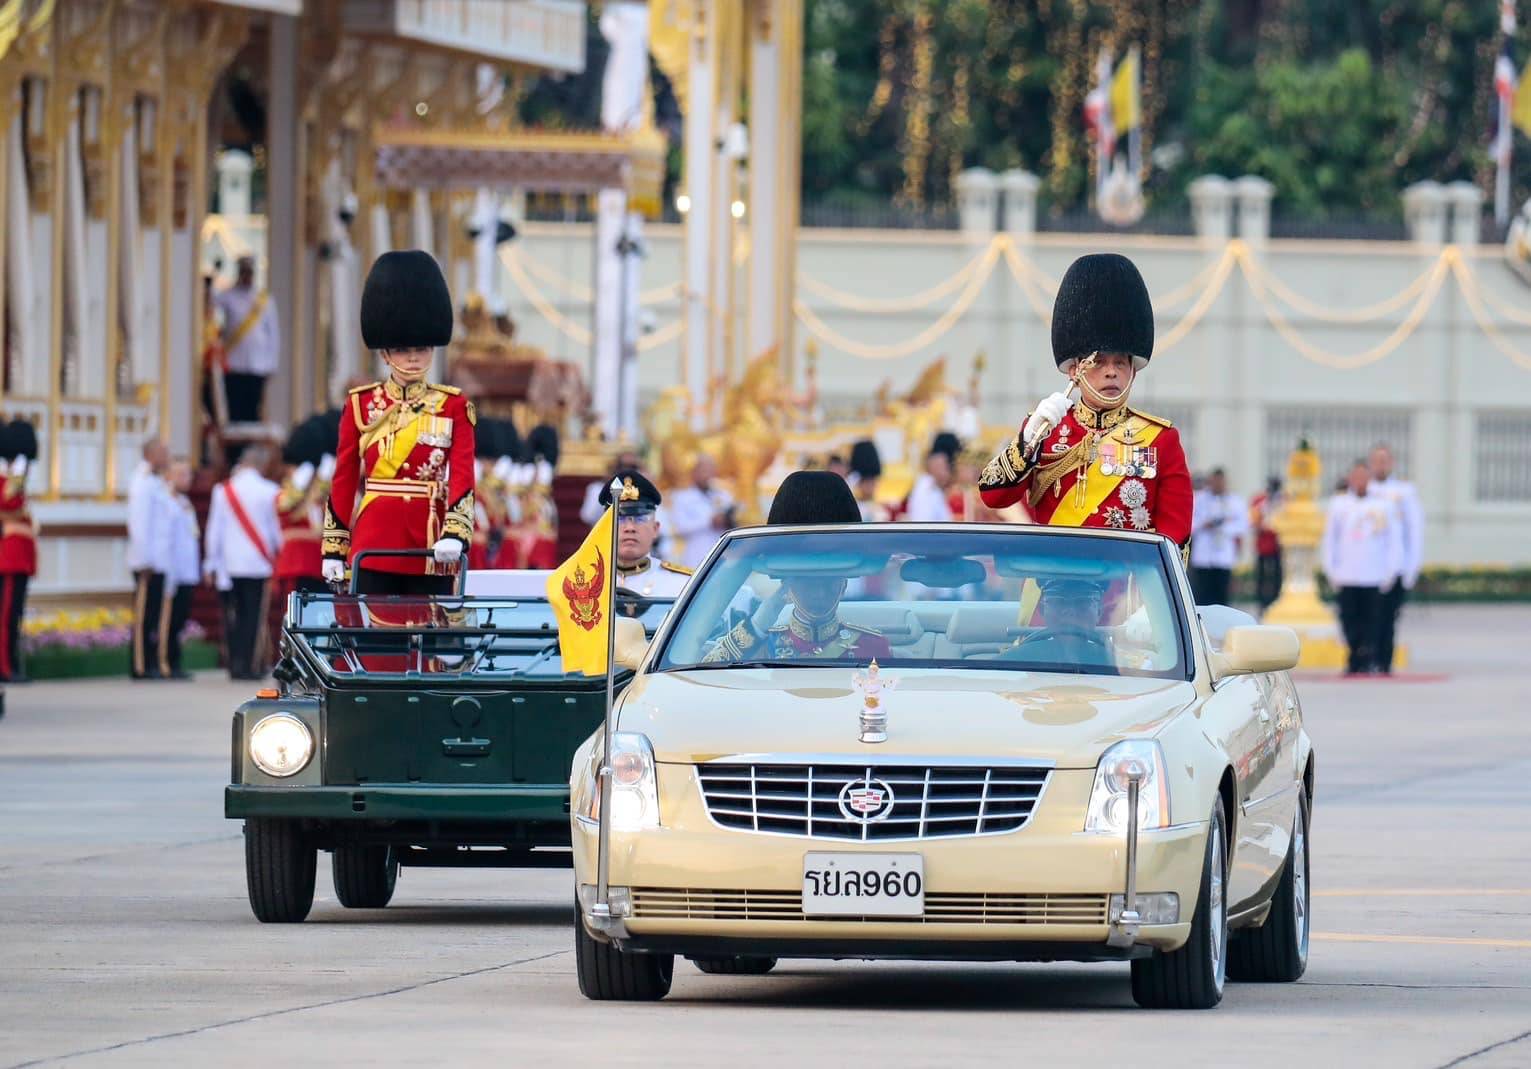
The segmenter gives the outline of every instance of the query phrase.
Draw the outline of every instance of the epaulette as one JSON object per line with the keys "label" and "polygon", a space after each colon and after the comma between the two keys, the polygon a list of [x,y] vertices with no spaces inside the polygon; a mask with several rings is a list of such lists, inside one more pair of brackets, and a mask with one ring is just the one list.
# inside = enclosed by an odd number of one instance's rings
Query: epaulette
{"label": "epaulette", "polygon": [[371,391],[382,385],[381,379],[367,384],[351,388],[348,393],[353,395]]}
{"label": "epaulette", "polygon": [[687,576],[694,575],[694,569],[664,561],[659,561],[660,566],[663,570]]}
{"label": "epaulette", "polygon": [[458,395],[462,392],[460,388],[453,386],[432,383],[429,388],[451,395]]}
{"label": "epaulette", "polygon": [[873,628],[849,623],[842,621],[841,625],[844,630],[881,637],[881,632]]}
{"label": "epaulette", "polygon": [[1129,407],[1129,411],[1132,415],[1163,427],[1169,428],[1173,426],[1173,422],[1169,419],[1149,414],[1138,409]]}

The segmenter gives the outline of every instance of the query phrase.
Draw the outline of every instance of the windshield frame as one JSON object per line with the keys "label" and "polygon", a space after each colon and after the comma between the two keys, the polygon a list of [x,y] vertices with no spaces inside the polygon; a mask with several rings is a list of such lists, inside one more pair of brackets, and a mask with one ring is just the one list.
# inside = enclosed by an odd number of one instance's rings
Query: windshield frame
{"label": "windshield frame", "polygon": [[[651,639],[639,671],[649,674],[704,670],[702,664],[660,666],[675,629],[682,622],[696,596],[730,545],[740,540],[821,533],[855,532],[916,534],[937,533],[949,537],[967,535],[996,534],[1019,538],[1063,538],[1137,542],[1157,546],[1168,598],[1178,634],[1180,672],[1146,673],[1146,677],[1195,682],[1203,652],[1193,641],[1195,631],[1187,614],[1188,596],[1179,547],[1162,534],[1101,528],[1057,527],[1035,524],[888,521],[872,523],[739,527],[724,533],[698,568]],[[793,668],[844,667],[844,661],[819,662],[805,661]],[[991,670],[1042,673],[1047,669],[1030,666],[1010,669],[997,664]],[[901,669],[942,669],[946,662],[928,661]],[[953,662],[959,670],[973,670],[980,662]],[[1074,665],[1062,670],[1067,674],[1080,674]]]}

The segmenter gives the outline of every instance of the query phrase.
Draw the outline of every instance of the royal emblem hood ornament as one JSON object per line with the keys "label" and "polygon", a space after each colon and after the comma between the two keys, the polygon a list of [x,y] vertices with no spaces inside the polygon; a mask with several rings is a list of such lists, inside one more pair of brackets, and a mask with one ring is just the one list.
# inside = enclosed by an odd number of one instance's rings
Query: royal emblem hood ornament
{"label": "royal emblem hood ornament", "polygon": [[864,743],[881,743],[887,741],[887,713],[882,701],[883,695],[897,688],[898,678],[882,676],[877,662],[874,658],[865,673],[853,673],[852,686],[862,694],[863,704],[860,716],[860,741]]}

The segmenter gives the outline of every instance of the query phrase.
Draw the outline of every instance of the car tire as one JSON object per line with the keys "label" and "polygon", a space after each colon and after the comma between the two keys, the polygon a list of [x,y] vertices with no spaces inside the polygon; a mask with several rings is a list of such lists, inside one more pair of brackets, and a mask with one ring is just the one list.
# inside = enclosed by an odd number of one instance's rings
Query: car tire
{"label": "car tire", "polygon": [[772,971],[778,962],[778,958],[755,956],[721,956],[719,957],[693,957],[687,958],[697,969],[704,973],[716,975],[764,975]]}
{"label": "car tire", "polygon": [[1308,958],[1310,907],[1310,851],[1309,836],[1310,804],[1305,791],[1300,791],[1294,831],[1280,881],[1273,897],[1270,911],[1260,927],[1231,932],[1227,975],[1233,980],[1259,982],[1294,982],[1304,974]]}
{"label": "car tire", "polygon": [[577,911],[574,923],[577,975],[581,992],[587,999],[599,1001],[658,1001],[669,993],[673,978],[674,954],[623,953],[614,946],[596,940],[586,929]]}
{"label": "car tire", "polygon": [[1205,1009],[1214,1007],[1222,1000],[1228,940],[1226,893],[1228,868],[1227,835],[1221,797],[1212,808],[1197,903],[1188,940],[1181,948],[1173,951],[1155,950],[1150,957],[1131,961],[1131,985],[1135,1003],[1144,1008],[1181,1009]]}
{"label": "car tire", "polygon": [[379,909],[387,906],[394,893],[399,867],[391,847],[384,845],[349,845],[334,847],[332,858],[332,877],[338,900],[343,907],[356,909]]}
{"label": "car tire", "polygon": [[248,897],[254,915],[263,923],[298,923],[305,919],[311,908],[315,889],[317,849],[305,841],[297,821],[269,818],[252,818],[245,821],[244,834]]}

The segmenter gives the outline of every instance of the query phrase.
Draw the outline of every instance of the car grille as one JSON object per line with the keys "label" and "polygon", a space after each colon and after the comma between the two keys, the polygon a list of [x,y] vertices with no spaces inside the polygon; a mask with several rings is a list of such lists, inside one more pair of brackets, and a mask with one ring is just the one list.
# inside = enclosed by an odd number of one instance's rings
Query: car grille
{"label": "car grille", "polygon": [[926,893],[923,917],[808,917],[802,912],[800,892],[794,891],[633,887],[631,894],[634,919],[672,919],[726,921],[800,921],[809,920],[977,924],[1060,924],[1099,925],[1107,923],[1108,895],[1094,894],[1029,893],[1022,894]]}
{"label": "car grille", "polygon": [[[1034,765],[982,766],[909,766],[709,763],[696,766],[704,799],[712,819],[727,828],[827,839],[873,841],[982,835],[1017,831],[1026,824],[1046,784],[1050,769]],[[859,814],[848,806],[857,802],[878,808]]]}

